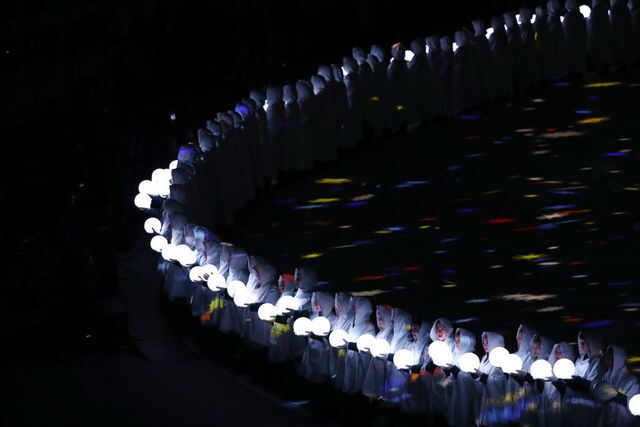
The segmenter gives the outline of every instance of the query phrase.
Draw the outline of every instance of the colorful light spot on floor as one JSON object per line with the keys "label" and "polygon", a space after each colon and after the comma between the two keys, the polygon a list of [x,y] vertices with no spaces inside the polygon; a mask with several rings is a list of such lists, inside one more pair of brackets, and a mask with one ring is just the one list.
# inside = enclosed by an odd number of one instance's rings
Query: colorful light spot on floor
{"label": "colorful light spot on floor", "polygon": [[586,319],[579,317],[571,316],[567,316],[562,318],[565,323],[580,323],[584,321]]}
{"label": "colorful light spot on floor", "polygon": [[514,260],[523,261],[532,261],[537,259],[546,257],[547,255],[546,254],[542,254],[530,253],[531,254],[526,254],[514,256],[513,258]]}
{"label": "colorful light spot on floor", "polygon": [[377,197],[373,194],[365,194],[363,195],[357,196],[352,198],[351,200],[356,202],[358,201],[362,201],[369,200],[375,197]]}
{"label": "colorful light spot on floor", "polygon": [[625,157],[629,154],[627,152],[619,151],[615,152],[609,152],[605,153],[605,156],[608,157]]}
{"label": "colorful light spot on floor", "polygon": [[332,185],[341,184],[351,183],[352,181],[351,179],[345,178],[322,178],[324,179],[319,179],[315,181],[316,183],[321,184],[328,184]]}
{"label": "colorful light spot on floor", "polygon": [[384,275],[370,275],[366,276],[362,276],[354,279],[352,280],[358,282],[371,281],[382,280],[386,278],[386,276]]}
{"label": "colorful light spot on floor", "polygon": [[554,294],[540,294],[518,293],[514,293],[512,294],[503,294],[497,297],[505,301],[532,302],[538,302],[556,298],[558,296]]}
{"label": "colorful light spot on floor", "polygon": [[393,231],[386,230],[382,229],[384,230],[378,230],[373,233],[381,235],[391,234],[392,232]]}
{"label": "colorful light spot on floor", "polygon": [[580,120],[575,123],[581,125],[590,124],[595,124],[605,122],[610,120],[609,117],[604,116],[606,117],[594,117],[581,120]]}
{"label": "colorful light spot on floor", "polygon": [[490,266],[490,269],[499,269],[504,267],[505,266],[501,265],[497,264],[499,265],[494,265]]}
{"label": "colorful light spot on floor", "polygon": [[337,202],[341,200],[340,198],[319,198],[315,199],[312,199],[307,201],[307,203],[314,204],[323,204],[328,203]]}
{"label": "colorful light spot on floor", "polygon": [[474,299],[470,299],[466,301],[465,302],[469,304],[479,304],[488,303],[492,300],[489,298],[476,298]]}
{"label": "colorful light spot on floor", "polygon": [[592,111],[588,110],[576,110],[575,113],[577,114],[584,115],[588,114],[592,114]]}
{"label": "colorful light spot on floor", "polygon": [[493,218],[495,219],[491,219],[484,221],[488,224],[494,225],[499,224],[505,224],[512,223],[516,221],[514,218]]}
{"label": "colorful light spot on floor", "polygon": [[611,320],[601,320],[597,321],[594,321],[583,323],[582,327],[585,328],[591,329],[592,328],[598,328],[602,327],[611,326],[614,322]]}
{"label": "colorful light spot on floor", "polygon": [[559,311],[564,310],[565,307],[561,306],[550,306],[548,307],[544,307],[537,310],[537,312],[542,313],[548,313],[555,312]]}
{"label": "colorful light spot on floor", "polygon": [[540,196],[537,194],[527,194],[523,197],[528,198],[536,198]]}
{"label": "colorful light spot on floor", "polygon": [[432,227],[431,225],[422,225],[424,226],[420,226],[419,229],[428,229]]}
{"label": "colorful light spot on floor", "polygon": [[323,253],[318,252],[320,253],[314,253],[306,254],[301,256],[302,259],[313,259],[318,258],[324,255],[323,254]]}
{"label": "colorful light spot on floor", "polygon": [[625,187],[624,190],[631,191],[639,191],[640,189],[639,187]]}
{"label": "colorful light spot on floor", "polygon": [[465,115],[460,115],[459,114],[458,119],[463,120],[475,120],[480,119],[480,116],[471,114],[467,114]]}
{"label": "colorful light spot on floor", "polygon": [[618,81],[614,81],[612,82],[599,82],[587,84],[584,85],[585,88],[606,88],[615,86],[620,85],[623,83]]}
{"label": "colorful light spot on floor", "polygon": [[355,201],[353,202],[349,202],[345,204],[345,206],[350,207],[357,207],[364,206],[368,204],[368,201]]}
{"label": "colorful light spot on floor", "polygon": [[308,210],[320,208],[325,208],[329,206],[326,204],[308,204],[310,205],[296,206],[295,205],[294,210]]}

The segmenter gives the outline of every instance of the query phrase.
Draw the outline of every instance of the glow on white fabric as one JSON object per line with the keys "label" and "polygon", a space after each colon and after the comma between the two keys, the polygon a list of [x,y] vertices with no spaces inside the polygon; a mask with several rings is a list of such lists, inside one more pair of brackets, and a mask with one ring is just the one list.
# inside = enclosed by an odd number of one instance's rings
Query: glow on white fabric
{"label": "glow on white fabric", "polygon": [[490,27],[491,28],[487,28],[486,31],[485,35],[487,39],[489,39],[493,33],[494,31],[494,29]]}

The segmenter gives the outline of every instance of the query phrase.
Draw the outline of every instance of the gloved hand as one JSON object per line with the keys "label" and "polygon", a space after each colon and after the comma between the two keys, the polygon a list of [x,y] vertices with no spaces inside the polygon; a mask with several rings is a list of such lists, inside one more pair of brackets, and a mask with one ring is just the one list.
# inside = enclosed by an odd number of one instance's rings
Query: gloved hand
{"label": "gloved hand", "polygon": [[356,351],[356,352],[358,351],[357,344],[354,342],[348,342],[347,347],[348,350]]}
{"label": "gloved hand", "polygon": [[431,360],[426,364],[425,369],[429,374],[433,375],[434,370],[436,369],[436,365],[433,362],[433,360]]}
{"label": "gloved hand", "polygon": [[574,375],[571,379],[565,380],[567,386],[571,388],[582,392],[586,394],[590,393],[590,388],[591,382],[581,377]]}
{"label": "gloved hand", "polygon": [[460,371],[461,371],[459,367],[455,365],[452,365],[449,369],[451,374],[457,379],[457,377]]}
{"label": "gloved hand", "polygon": [[565,393],[567,388],[567,384],[565,381],[561,380],[556,380],[552,382],[552,383],[559,392],[560,392],[561,396],[564,396]]}
{"label": "gloved hand", "polygon": [[488,375],[485,373],[481,373],[479,377],[479,381],[483,383],[483,384],[487,384],[488,379]]}
{"label": "gloved hand", "polygon": [[391,353],[387,355],[387,361],[392,362],[393,364],[393,359],[394,355],[395,354]]}
{"label": "gloved hand", "polygon": [[540,394],[544,391],[544,389],[545,381],[541,379],[537,379],[535,380],[536,388]]}
{"label": "gloved hand", "polygon": [[627,405],[627,396],[624,394],[620,392],[616,393],[618,394],[610,401],[617,403],[626,407]]}

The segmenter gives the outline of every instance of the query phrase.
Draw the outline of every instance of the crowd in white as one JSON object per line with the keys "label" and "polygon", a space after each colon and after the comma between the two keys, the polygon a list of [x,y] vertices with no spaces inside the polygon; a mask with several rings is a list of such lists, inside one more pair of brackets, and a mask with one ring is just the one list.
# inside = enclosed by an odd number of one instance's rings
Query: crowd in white
{"label": "crowd in white", "polygon": [[453,37],[415,39],[408,50],[398,42],[389,51],[374,45],[368,53],[358,47],[338,65],[321,65],[316,75],[292,85],[255,90],[232,111],[222,112],[198,131],[198,143],[184,145],[169,168],[154,171],[150,180],[141,181],[135,205],[152,215],[145,223],[145,230],[152,235],[150,247],[163,255],[160,265],[169,299],[186,298],[203,324],[218,327],[222,332],[237,334],[253,345],[268,348],[271,363],[297,362],[302,376],[313,382],[330,381],[346,394],[360,393],[411,413],[441,413],[452,426],[520,424],[535,426],[627,426],[640,424],[640,383],[626,368],[627,355],[621,346],[604,346],[599,338],[584,331],[577,336],[577,357],[573,344],[556,341],[523,324],[516,330],[515,352],[507,351],[503,335],[490,331],[481,332],[478,351],[475,334],[440,317],[432,322],[416,320],[400,308],[372,305],[369,300],[342,292],[334,295],[317,290],[316,272],[300,266],[293,274],[279,274],[267,261],[221,239],[199,224],[231,224],[234,213],[264,187],[275,182],[279,171],[313,169],[314,162],[334,160],[339,149],[353,147],[367,133],[376,138],[384,128],[398,129],[406,125],[453,114],[486,101],[528,89],[540,81],[613,66],[626,67],[640,60],[640,1],[594,0],[590,7],[568,0],[563,7],[554,0],[532,12],[526,8],[491,19],[490,28],[480,21],[473,21],[474,34],[462,29]]}

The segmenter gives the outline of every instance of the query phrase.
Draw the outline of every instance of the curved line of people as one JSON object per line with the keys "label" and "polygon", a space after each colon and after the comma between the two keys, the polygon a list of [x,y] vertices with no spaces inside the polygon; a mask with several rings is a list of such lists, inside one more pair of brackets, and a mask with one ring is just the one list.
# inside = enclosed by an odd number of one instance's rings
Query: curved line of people
{"label": "curved line of people", "polygon": [[[471,26],[456,32],[454,36],[417,38],[407,47],[401,43],[394,44],[389,51],[375,44],[367,51],[357,47],[338,64],[321,65],[313,76],[282,87],[271,85],[262,90],[254,90],[228,111],[220,112],[197,131],[197,142],[182,147],[180,156],[188,159],[179,163],[172,176],[174,186],[171,197],[186,209],[183,200],[190,199],[188,215],[191,221],[210,227],[233,223],[233,214],[265,186],[275,182],[279,171],[312,169],[316,161],[335,160],[339,149],[352,148],[366,136],[375,138],[382,135],[384,129],[396,129],[430,119],[452,115],[476,105],[531,88],[534,84],[551,78],[583,74],[590,68],[635,64],[640,58],[640,0],[593,0],[590,13],[582,13],[576,0],[567,0],[563,6],[556,0],[532,10],[525,8],[492,18],[489,27],[481,20],[473,21]],[[179,209],[175,203],[166,210],[174,212]],[[186,183],[186,175],[193,177]]]}
{"label": "curved line of people", "polygon": [[[194,316],[226,333],[237,333],[254,345],[268,347],[270,360],[275,363],[300,359],[300,372],[311,381],[331,381],[347,394],[360,393],[398,405],[407,413],[441,412],[452,425],[495,425],[518,422],[534,425],[630,425],[636,422],[622,402],[638,392],[638,380],[626,370],[624,349],[613,345],[604,350],[586,334],[581,335],[576,374],[581,380],[537,383],[526,376],[529,362],[540,359],[576,359],[572,347],[564,342],[551,346],[552,341],[527,329],[518,332],[518,353],[524,362],[521,376],[506,376],[483,355],[477,374],[456,370],[461,354],[475,349],[475,335],[440,318],[433,323],[415,322],[400,309],[378,306],[372,322],[373,308],[368,300],[343,293],[333,296],[315,290],[315,272],[300,267],[293,275],[279,275],[266,262],[229,243],[221,243],[214,233],[193,224],[230,223],[234,212],[268,183],[275,181],[279,170],[310,170],[315,160],[332,160],[340,148],[349,148],[362,139],[365,131],[379,136],[384,128],[398,128],[417,121],[452,114],[479,103],[512,93],[515,87],[522,91],[544,78],[585,73],[589,61],[593,67],[636,63],[640,55],[640,2],[593,1],[590,17],[585,20],[575,1],[568,0],[563,14],[557,1],[536,9],[535,16],[524,7],[518,17],[510,13],[492,19],[490,32],[481,21],[473,21],[474,35],[465,30],[455,33],[455,39],[431,37],[414,40],[408,52],[402,44],[393,44],[389,61],[383,49],[374,45],[368,53],[357,47],[340,65],[320,66],[316,75],[283,88],[268,87],[266,91],[254,91],[231,111],[219,114],[198,131],[198,143],[181,146],[175,166],[170,169],[170,191],[161,208],[161,234],[173,245],[185,244],[197,254],[196,265],[214,265],[227,286],[235,280],[245,284],[252,303],[247,307],[237,307],[224,290],[213,292],[200,280],[191,281],[189,268],[174,262],[162,261],[159,266],[165,276],[165,288],[170,298],[189,298]],[[387,341],[393,353],[400,349],[410,350],[416,363],[409,370],[399,369],[390,361],[359,350],[352,345],[337,349],[330,346],[325,337],[297,337],[292,330],[293,315],[282,315],[273,322],[260,321],[255,306],[266,303],[277,305],[283,296],[291,296],[295,302],[294,316],[308,311],[310,318],[327,317],[333,328],[346,330],[350,344],[366,333]],[[429,342],[444,341],[455,357],[450,368],[435,367],[428,353]],[[485,353],[505,344],[501,334],[487,331],[480,336]],[[619,393],[604,403],[598,400],[595,385],[607,381]]]}

